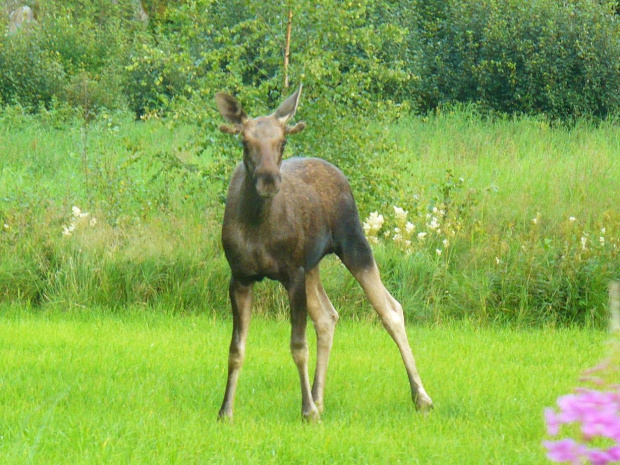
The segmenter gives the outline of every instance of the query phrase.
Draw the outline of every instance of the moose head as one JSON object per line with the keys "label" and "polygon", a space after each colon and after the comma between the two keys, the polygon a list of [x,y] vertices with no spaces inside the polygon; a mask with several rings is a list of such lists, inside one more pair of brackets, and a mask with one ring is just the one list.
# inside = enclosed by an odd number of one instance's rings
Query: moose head
{"label": "moose head", "polygon": [[263,198],[271,198],[279,192],[281,180],[280,169],[287,135],[301,132],[305,127],[305,122],[300,122],[292,126],[288,125],[288,121],[292,119],[296,111],[301,93],[302,84],[297,91],[285,100],[272,115],[253,118],[248,117],[241,104],[233,97],[226,93],[218,92],[215,97],[218,109],[223,117],[233,125],[221,125],[220,130],[225,133],[241,136],[244,150],[244,163],[247,173],[251,175],[258,195]]}

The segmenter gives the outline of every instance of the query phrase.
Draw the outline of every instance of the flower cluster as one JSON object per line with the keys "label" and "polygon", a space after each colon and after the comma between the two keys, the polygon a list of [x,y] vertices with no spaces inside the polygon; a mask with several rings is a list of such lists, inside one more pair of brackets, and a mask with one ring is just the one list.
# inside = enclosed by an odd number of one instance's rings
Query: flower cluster
{"label": "flower cluster", "polygon": [[363,224],[364,231],[371,244],[379,244],[381,235],[386,239],[390,239],[402,250],[408,255],[423,248],[430,249],[434,255],[440,256],[450,246],[451,238],[455,237],[458,228],[456,219],[449,218],[444,207],[440,205],[430,208],[428,213],[424,214],[418,211],[412,215],[406,210],[398,206],[393,206],[395,227],[383,229],[385,221],[383,216],[377,212],[372,212]]}
{"label": "flower cluster", "polygon": [[376,212],[372,212],[363,224],[363,228],[366,236],[371,244],[379,244],[378,234],[382,227],[384,223],[384,217]]}
{"label": "flower cluster", "polygon": [[620,461],[620,387],[611,390],[578,389],[575,393],[560,397],[557,402],[559,412],[549,408],[544,411],[549,435],[558,436],[561,425],[577,423],[580,427],[583,442],[588,443],[600,438],[608,440],[614,444],[606,448],[589,447],[585,444],[570,438],[554,441],[546,441],[542,444],[547,448],[549,458],[553,461],[580,464],[587,460],[593,464],[599,465]]}
{"label": "flower cluster", "polygon": [[602,363],[586,372],[587,377],[582,379],[597,385],[598,389],[577,388],[573,394],[562,396],[557,400],[558,411],[548,407],[544,412],[548,435],[558,437],[562,425],[579,425],[581,441],[570,438],[543,442],[549,459],[555,462],[576,464],[589,463],[596,465],[602,465],[620,462],[620,387],[617,383],[620,354],[620,289],[620,283],[615,282],[610,287],[611,330],[616,337],[613,341],[611,355]]}
{"label": "flower cluster", "polygon": [[76,206],[72,206],[72,216],[71,221],[68,226],[63,224],[63,229],[62,234],[65,236],[71,236],[78,227],[87,225],[91,227],[95,226],[97,222],[96,218],[92,217],[89,212],[82,212],[81,209]]}

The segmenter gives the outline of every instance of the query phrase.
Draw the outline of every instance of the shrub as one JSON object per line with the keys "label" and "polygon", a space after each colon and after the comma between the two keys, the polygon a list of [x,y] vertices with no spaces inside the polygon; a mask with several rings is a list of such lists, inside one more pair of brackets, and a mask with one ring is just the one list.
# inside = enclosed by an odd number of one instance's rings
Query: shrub
{"label": "shrub", "polygon": [[432,108],[443,103],[456,101],[475,102],[488,109],[509,113],[544,113],[553,118],[571,118],[587,115],[602,117],[616,113],[620,108],[620,49],[618,20],[610,5],[584,0],[561,3],[551,0],[524,2],[514,0],[486,0],[478,2],[459,1],[452,2],[435,2],[425,10],[421,20],[425,39],[422,77],[420,89],[425,108]]}
{"label": "shrub", "polygon": [[[465,181],[447,170],[445,178],[436,184],[431,197],[417,197],[403,206],[391,206],[389,211],[371,213],[363,223],[367,238],[383,253],[395,248],[402,255],[389,262],[389,266],[397,269],[403,261],[408,262],[409,276],[401,275],[395,281],[393,286],[401,286],[404,280],[417,281],[424,293],[425,308],[416,312],[419,319],[440,319],[438,308],[447,317],[474,317],[482,321],[492,320],[517,322],[521,324],[584,324],[604,321],[605,305],[601,298],[609,280],[618,278],[616,266],[620,261],[620,232],[617,215],[604,213],[596,225],[584,225],[576,218],[570,217],[550,229],[546,219],[539,214],[523,226],[490,224],[484,222],[484,211],[481,207],[491,193],[487,190],[468,188]],[[412,285],[411,295],[421,291]],[[420,307],[414,302],[409,308]]]}
{"label": "shrub", "polygon": [[49,106],[53,99],[63,99],[66,74],[63,66],[57,55],[45,47],[41,41],[36,29],[32,30],[24,30],[14,35],[0,37],[0,97],[2,102],[10,104],[18,103],[37,110],[40,106]]}

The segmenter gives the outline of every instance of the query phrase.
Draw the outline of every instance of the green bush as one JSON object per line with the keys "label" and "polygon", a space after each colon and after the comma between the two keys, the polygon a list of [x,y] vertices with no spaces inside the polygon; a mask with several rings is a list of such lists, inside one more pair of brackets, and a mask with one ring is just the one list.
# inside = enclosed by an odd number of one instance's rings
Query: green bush
{"label": "green bush", "polygon": [[41,41],[37,31],[23,31],[12,36],[5,35],[0,37],[0,98],[4,104],[19,104],[36,109],[42,106],[49,106],[54,99],[63,99],[66,79],[66,72],[57,54],[45,47]]}
{"label": "green bush", "polygon": [[129,107],[136,115],[169,113],[194,120],[213,121],[212,95],[222,89],[245,96],[247,108],[254,114],[273,108],[285,93],[283,59],[289,9],[293,12],[289,81],[306,83],[306,96],[317,116],[328,114],[327,107],[335,107],[334,116],[384,115],[395,116],[414,110],[425,111],[456,102],[475,102],[482,109],[507,113],[544,114],[552,118],[570,119],[581,116],[607,117],[620,109],[620,31],[614,2],[537,0],[427,1],[410,0],[388,1],[354,0],[344,5],[336,0],[297,3],[195,0],[183,2],[152,1],[144,3],[151,17],[148,27],[134,19],[133,1],[74,0],[66,2],[40,2],[36,9],[38,24],[0,39],[0,95],[5,103],[16,102],[36,108],[55,99],[80,106],[75,97],[80,77],[87,75],[94,88],[93,107]]}
{"label": "green bush", "polygon": [[553,118],[569,119],[586,115],[601,117],[617,113],[620,108],[620,32],[618,19],[611,6],[587,0],[564,3],[548,0],[525,2],[514,0],[484,0],[477,2],[460,0],[452,2],[435,2],[424,11],[420,21],[425,39],[422,77],[420,91],[424,107],[428,109],[454,101],[478,103],[483,108],[506,113],[543,113]]}

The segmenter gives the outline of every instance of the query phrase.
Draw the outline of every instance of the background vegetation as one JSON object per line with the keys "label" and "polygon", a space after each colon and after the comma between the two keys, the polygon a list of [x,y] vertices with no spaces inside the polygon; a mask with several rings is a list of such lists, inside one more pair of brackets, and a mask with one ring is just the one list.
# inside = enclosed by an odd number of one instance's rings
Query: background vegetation
{"label": "background vegetation", "polygon": [[[497,321],[533,325],[580,323],[606,324],[606,289],[609,279],[619,278],[620,224],[618,215],[620,135],[614,123],[591,124],[580,123],[567,130],[535,119],[481,121],[477,114],[460,111],[426,118],[412,117],[380,129],[394,146],[365,164],[364,176],[350,170],[357,183],[362,220],[375,210],[385,217],[381,230],[369,232],[387,285],[403,303],[411,321],[438,323],[446,319],[465,318],[483,323]],[[0,213],[3,221],[0,236],[0,294],[3,300],[28,302],[33,305],[119,307],[139,304],[185,312],[229,313],[225,289],[229,273],[219,243],[219,227],[228,176],[240,157],[240,147],[233,147],[231,157],[221,152],[227,136],[192,125],[156,119],[134,124],[127,115],[107,114],[85,126],[77,122],[58,129],[54,111],[31,115],[4,112],[0,133],[5,159],[0,176]],[[325,285],[340,313],[364,318],[370,312],[359,287],[336,260],[326,260],[323,267]],[[287,312],[286,299],[278,287],[263,282],[257,312]],[[394,205],[408,211],[406,219],[397,217]],[[321,151],[319,155],[336,162],[333,152]],[[296,138],[291,138],[291,152],[297,152]],[[304,137],[313,138],[311,125]]]}
{"label": "background vegetation", "polygon": [[88,107],[128,108],[138,116],[151,112],[189,113],[192,118],[209,118],[213,93],[224,88],[243,95],[253,111],[272,107],[282,96],[285,34],[289,9],[293,12],[290,78],[295,83],[304,80],[312,107],[305,116],[323,120],[335,106],[340,112],[388,110],[392,115],[404,110],[427,111],[448,103],[473,102],[485,109],[506,113],[544,114],[552,118],[603,117],[617,113],[620,103],[620,34],[616,0],[540,0],[420,1],[414,0],[382,1],[356,0],[343,3],[337,0],[284,2],[267,0],[262,2],[199,0],[170,1],[158,0],[142,2],[150,16],[148,23],[135,20],[135,0],[72,0],[64,2],[31,0],[38,22],[0,38],[0,97],[4,103],[18,103],[35,109],[61,102],[84,104],[83,86],[89,86]]}
{"label": "background vegetation", "polygon": [[[198,0],[178,2],[144,1],[149,23],[135,20],[133,1],[72,0],[67,2],[31,1],[37,22],[0,37],[0,140],[4,151],[0,168],[0,299],[34,305],[87,306],[163,305],[178,311],[227,313],[225,289],[228,273],[219,246],[219,225],[227,180],[241,153],[236,140],[219,134],[213,93],[225,89],[238,95],[252,116],[272,110],[285,94],[282,60],[288,11],[293,10],[290,81],[305,83],[300,114],[309,128],[291,141],[289,155],[318,155],[340,166],[350,179],[364,219],[373,211],[385,216],[374,245],[388,285],[404,304],[409,317],[424,323],[456,318],[538,325],[604,323],[607,281],[619,277],[618,159],[620,145],[617,127],[620,90],[620,39],[616,2],[588,1],[389,1],[262,2]],[[362,294],[336,261],[325,262],[325,284],[341,312],[361,316]],[[277,288],[265,283],[266,293],[258,308],[284,310],[285,298]],[[408,214],[398,218],[394,205]]]}

